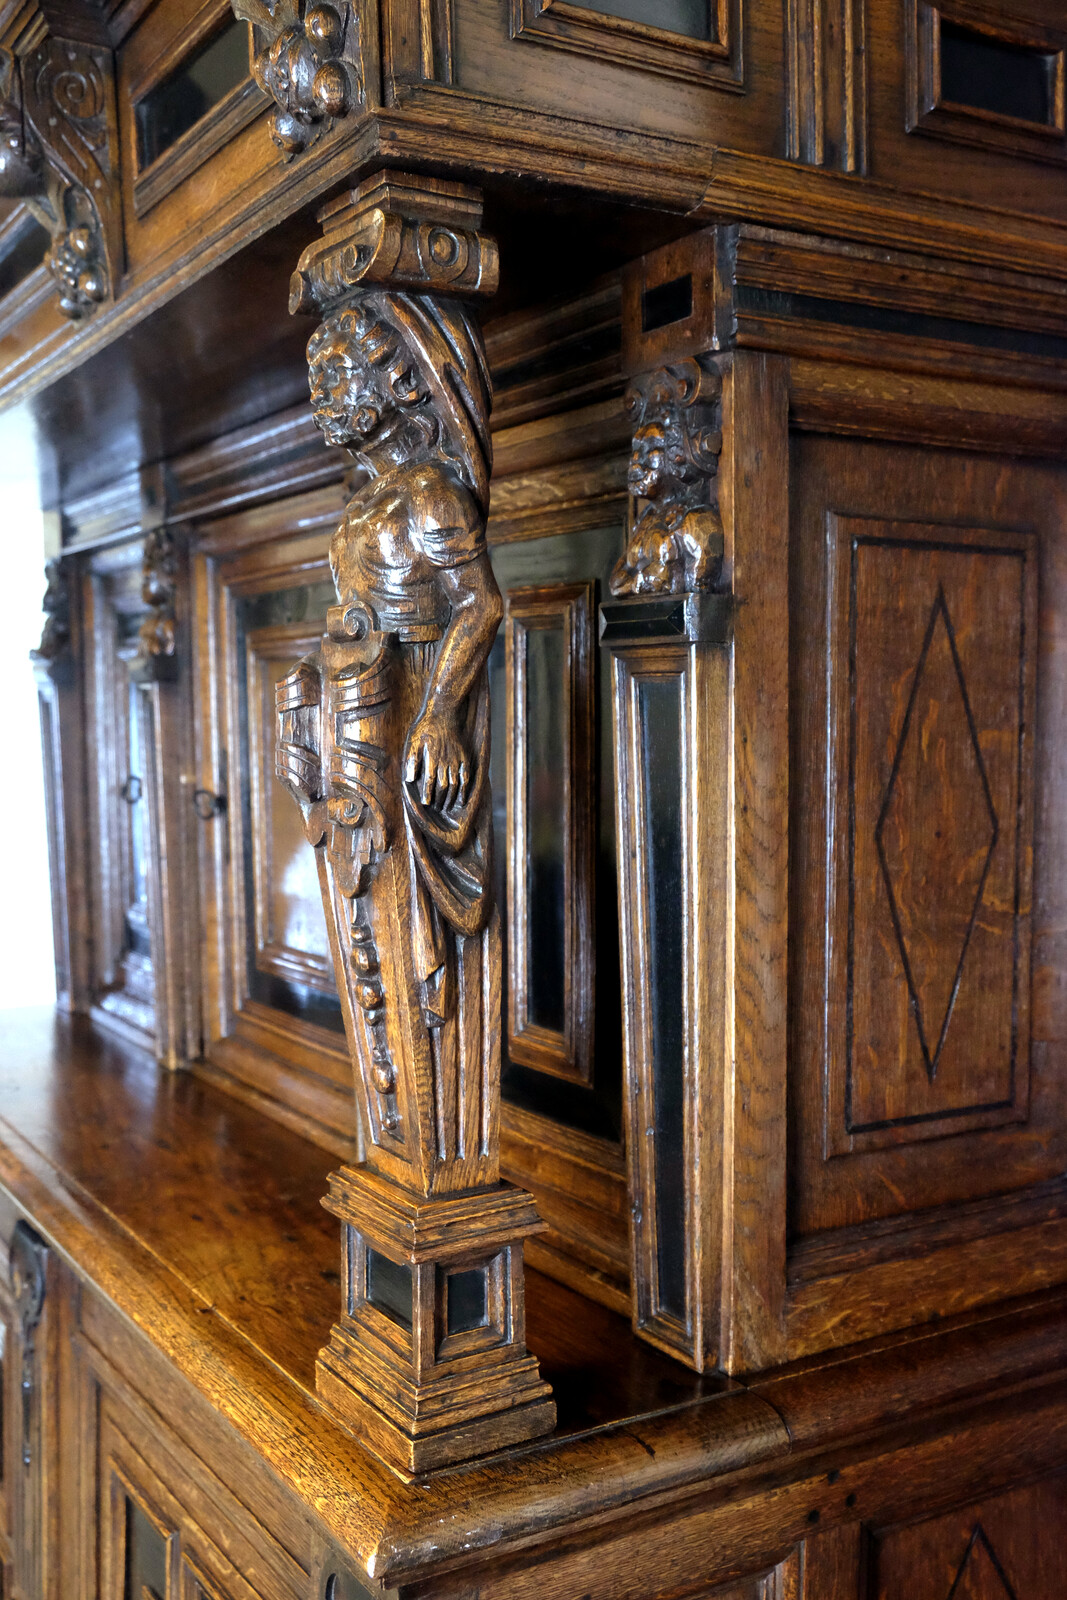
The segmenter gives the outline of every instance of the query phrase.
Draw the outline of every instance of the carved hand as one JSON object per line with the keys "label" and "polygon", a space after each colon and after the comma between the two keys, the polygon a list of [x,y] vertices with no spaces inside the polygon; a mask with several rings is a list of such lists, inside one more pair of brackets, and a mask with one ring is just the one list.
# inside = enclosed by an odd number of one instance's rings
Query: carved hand
{"label": "carved hand", "polygon": [[421,714],[409,732],[404,759],[404,775],[406,781],[417,785],[419,797],[423,804],[445,811],[466,802],[469,789],[470,775],[466,753],[449,720],[432,710],[428,709]]}

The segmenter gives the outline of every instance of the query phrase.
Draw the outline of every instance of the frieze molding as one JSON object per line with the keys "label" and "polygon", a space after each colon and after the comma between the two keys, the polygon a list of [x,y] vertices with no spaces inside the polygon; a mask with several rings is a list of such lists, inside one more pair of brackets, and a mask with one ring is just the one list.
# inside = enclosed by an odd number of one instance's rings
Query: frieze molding
{"label": "frieze molding", "polygon": [[86,318],[100,302],[113,298],[122,265],[122,238],[118,186],[118,161],[113,52],[105,45],[47,35],[22,55],[0,50],[0,195],[21,199],[50,235],[51,245],[44,261],[56,287],[60,312],[74,322]]}
{"label": "frieze molding", "polygon": [[680,594],[712,590],[720,577],[724,544],[716,481],[722,445],[721,418],[721,376],[711,360],[689,357],[637,378],[631,385],[626,398],[634,427],[628,486],[639,507],[626,548],[611,577],[610,588],[615,596]]}
{"label": "frieze molding", "polygon": [[253,27],[253,74],[257,83],[276,103],[269,119],[270,135],[287,161],[310,147],[340,119],[365,105],[359,17],[357,7],[346,0],[314,0],[231,0],[235,16]]}
{"label": "frieze molding", "polygon": [[[344,1224],[344,1309],[317,1364],[317,1390],[333,1411],[398,1470],[417,1473],[543,1434],[554,1426],[555,1406],[524,1339],[522,1240],[542,1227],[529,1195],[499,1180],[501,941],[493,890],[487,663],[503,610],[486,543],[490,469],[490,380],[478,322],[459,296],[470,292],[466,268],[453,272],[431,240],[462,241],[483,288],[496,246],[479,233],[479,197],[461,186],[380,175],[328,213],[326,254],[304,253],[294,303],[324,315],[308,346],[313,417],[328,441],[353,456],[355,492],[332,540],[330,560],[337,594],[320,647],[277,684],[277,772],[300,807],[309,843],[315,848],[366,1153],[365,1163],[333,1174],[327,1206]],[[323,268],[352,248],[353,270]],[[376,247],[394,220],[400,224],[393,248]],[[375,246],[358,257],[363,227]]]}

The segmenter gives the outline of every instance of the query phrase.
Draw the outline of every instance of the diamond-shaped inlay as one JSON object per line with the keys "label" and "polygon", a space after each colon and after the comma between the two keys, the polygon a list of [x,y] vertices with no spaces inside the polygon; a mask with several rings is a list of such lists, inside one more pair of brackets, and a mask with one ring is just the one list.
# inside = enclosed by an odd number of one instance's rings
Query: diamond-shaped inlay
{"label": "diamond-shaped inlay", "polygon": [[933,1082],[947,1036],[998,833],[999,826],[944,590],[939,584],[913,678],[889,780],[875,831],[875,842],[889,900],[892,921],[928,1078]]}
{"label": "diamond-shaped inlay", "polygon": [[1015,1592],[981,1524],[976,1523],[946,1600],[1016,1600]]}

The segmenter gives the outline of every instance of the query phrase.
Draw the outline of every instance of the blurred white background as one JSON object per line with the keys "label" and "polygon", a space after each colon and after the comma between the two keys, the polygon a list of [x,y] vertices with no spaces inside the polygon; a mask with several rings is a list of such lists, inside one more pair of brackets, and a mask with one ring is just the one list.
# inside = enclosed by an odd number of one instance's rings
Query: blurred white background
{"label": "blurred white background", "polygon": [[39,509],[35,445],[31,421],[23,410],[0,414],[0,514],[2,521],[2,561],[0,583],[0,693],[3,699],[3,744],[0,765],[0,1009],[51,1003],[55,998],[55,990],[44,795],[36,689],[28,652],[39,642],[42,624],[40,605],[44,589],[44,523]]}

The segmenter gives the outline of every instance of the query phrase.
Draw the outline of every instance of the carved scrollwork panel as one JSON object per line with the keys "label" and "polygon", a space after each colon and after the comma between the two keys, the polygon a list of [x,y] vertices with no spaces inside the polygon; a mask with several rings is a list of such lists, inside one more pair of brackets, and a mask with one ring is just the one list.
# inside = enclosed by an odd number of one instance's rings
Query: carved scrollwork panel
{"label": "carved scrollwork panel", "polygon": [[23,58],[4,54],[0,66],[0,193],[22,198],[51,235],[51,247],[45,260],[58,292],[60,310],[72,320],[80,320],[113,294],[122,263],[122,238],[117,189],[117,155],[112,52],[106,47],[50,36]]}

